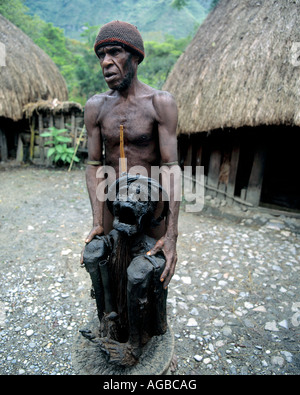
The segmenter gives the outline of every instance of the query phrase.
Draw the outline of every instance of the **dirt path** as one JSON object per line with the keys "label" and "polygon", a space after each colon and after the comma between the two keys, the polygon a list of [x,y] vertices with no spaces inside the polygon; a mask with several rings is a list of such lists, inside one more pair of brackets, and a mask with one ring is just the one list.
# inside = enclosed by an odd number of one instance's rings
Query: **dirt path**
{"label": "dirt path", "polygon": [[[198,215],[186,213],[183,206],[180,214],[178,248],[179,259],[176,273],[169,288],[168,311],[169,319],[175,335],[178,368],[175,374],[300,374],[299,343],[300,325],[299,261],[300,257],[299,223],[293,219],[277,218],[257,212],[245,213],[245,218],[237,215],[211,216],[206,210]],[[87,321],[94,308],[94,301],[89,298],[90,281],[86,272],[79,267],[79,258],[84,238],[90,229],[92,219],[83,170],[68,172],[33,168],[15,168],[0,171],[0,238],[1,242],[0,261],[0,374],[40,374],[45,375],[74,374],[71,361],[71,350],[74,338]]]}

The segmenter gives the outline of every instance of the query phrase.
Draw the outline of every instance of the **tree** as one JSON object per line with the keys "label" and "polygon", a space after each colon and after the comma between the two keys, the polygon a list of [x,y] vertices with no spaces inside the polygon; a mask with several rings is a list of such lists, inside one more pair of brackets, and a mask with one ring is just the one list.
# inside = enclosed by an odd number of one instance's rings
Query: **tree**
{"label": "tree", "polygon": [[[21,29],[41,48],[49,55],[59,68],[61,73],[65,79],[67,84],[69,95],[69,100],[78,102],[84,105],[87,99],[94,94],[104,92],[107,88],[98,60],[93,50],[95,38],[99,30],[99,26],[91,26],[87,24],[82,35],[83,41],[72,40],[65,37],[62,29],[56,27],[51,23],[47,23],[37,16],[32,16],[28,15],[28,9],[21,0],[0,0],[0,13]],[[161,89],[170,71],[178,58],[192,38],[192,35],[182,39],[176,39],[170,35],[165,35],[165,42],[145,41],[146,56],[145,59],[139,67],[139,78],[144,82],[157,89]],[[174,0],[172,5],[179,9],[187,5],[189,0]]]}
{"label": "tree", "polygon": [[95,38],[99,30],[99,26],[91,26],[86,23],[86,27],[84,31],[81,36],[84,38],[84,42],[81,44],[77,42],[77,48],[80,52],[80,57],[77,64],[76,71],[77,83],[78,81],[77,90],[77,94],[81,97],[81,101],[85,101],[91,96],[96,93],[103,92],[107,90],[107,86],[103,77],[99,63],[98,59],[94,51],[94,44]]}
{"label": "tree", "polygon": [[180,10],[189,4],[189,0],[173,0],[171,4],[171,6],[174,8],[178,8],[176,9]]}
{"label": "tree", "polygon": [[219,0],[212,0],[209,10],[209,11],[213,10],[216,6],[218,4]]}
{"label": "tree", "polygon": [[51,23],[47,23],[45,22],[37,16],[32,16],[27,14],[29,10],[23,3],[21,0],[0,0],[0,13],[27,34],[34,42],[37,45],[46,52],[58,67],[61,73],[66,80],[69,92],[71,92],[75,82],[74,77],[76,58],[67,47],[68,38],[67,40],[62,29],[56,27]]}
{"label": "tree", "polygon": [[166,40],[162,43],[151,41],[145,42],[145,47],[146,57],[139,67],[139,79],[145,83],[157,89],[161,89],[168,75],[176,61],[192,38],[188,37],[183,39],[176,39],[170,35],[166,35]]}

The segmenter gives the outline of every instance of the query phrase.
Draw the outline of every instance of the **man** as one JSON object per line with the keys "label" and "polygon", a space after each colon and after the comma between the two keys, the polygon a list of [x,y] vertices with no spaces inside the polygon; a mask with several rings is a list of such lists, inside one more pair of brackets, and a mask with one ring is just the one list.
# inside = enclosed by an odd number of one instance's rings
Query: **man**
{"label": "man", "polygon": [[[93,227],[86,239],[87,244],[97,235],[108,234],[112,229],[112,216],[104,202],[97,199],[96,193],[97,187],[104,178],[96,178],[97,172],[102,165],[103,145],[105,150],[105,165],[115,168],[117,178],[123,173],[119,167],[120,147],[120,124],[124,131],[124,149],[128,170],[134,166],[142,166],[151,177],[151,166],[163,166],[171,169],[177,166],[177,140],[176,136],[177,118],[177,109],[175,101],[169,93],[156,90],[139,81],[137,77],[138,66],[144,58],[144,48],[142,38],[136,27],[128,23],[119,21],[113,21],[103,26],[97,36],[94,48],[99,60],[105,80],[110,90],[105,93],[94,96],[87,101],[85,108],[85,123],[88,135],[88,163],[86,171],[86,180],[93,213]],[[166,218],[160,225],[153,229],[147,229],[146,233],[158,241],[148,253],[149,257],[162,251],[166,260],[165,268],[160,279],[166,290],[174,273],[177,260],[176,247],[178,228],[179,201],[174,200],[174,187],[171,183],[169,208]]]}

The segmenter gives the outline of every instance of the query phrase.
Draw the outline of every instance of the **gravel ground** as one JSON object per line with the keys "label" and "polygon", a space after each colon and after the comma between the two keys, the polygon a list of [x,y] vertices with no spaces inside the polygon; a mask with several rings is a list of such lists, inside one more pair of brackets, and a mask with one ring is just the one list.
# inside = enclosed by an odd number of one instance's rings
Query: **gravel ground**
{"label": "gravel ground", "polygon": [[[286,217],[275,217],[257,210],[245,211],[224,207],[216,209],[216,199],[207,198],[209,205],[199,214],[186,213],[182,207],[179,220],[178,258],[177,270],[169,287],[168,310],[169,320],[175,336],[175,349],[178,365],[175,375],[199,374],[204,375],[271,375],[296,375],[300,373],[300,296],[299,292],[300,226],[299,220]],[[92,219],[83,169],[70,172],[27,167],[9,168],[2,166],[0,170],[0,238],[1,242],[0,261],[0,375],[73,375],[71,350],[79,329],[84,327],[94,309],[94,301],[89,298],[90,281],[87,272],[78,265],[84,238],[90,229]]]}

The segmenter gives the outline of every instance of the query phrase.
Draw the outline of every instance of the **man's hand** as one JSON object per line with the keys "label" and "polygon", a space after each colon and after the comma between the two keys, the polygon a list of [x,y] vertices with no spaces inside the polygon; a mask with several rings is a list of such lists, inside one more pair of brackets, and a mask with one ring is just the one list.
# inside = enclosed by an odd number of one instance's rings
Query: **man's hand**
{"label": "man's hand", "polygon": [[[99,235],[100,236],[104,234],[104,230],[102,226],[100,225],[96,225],[98,226],[94,226],[85,240],[85,242],[86,244],[92,241],[95,236]],[[85,248],[85,245],[81,253],[80,264],[82,267],[83,265],[83,256]]]}
{"label": "man's hand", "polygon": [[176,244],[176,240],[167,236],[163,236],[162,238],[157,241],[155,245],[151,250],[147,252],[147,255],[154,255],[160,251],[162,251],[165,257],[166,261],[165,268],[161,276],[160,281],[164,283],[164,287],[166,290],[174,274],[177,261]]}
{"label": "man's hand", "polygon": [[85,243],[89,243],[94,237],[98,235],[100,236],[104,234],[104,228],[100,225],[96,225],[98,226],[94,226],[85,240]]}

